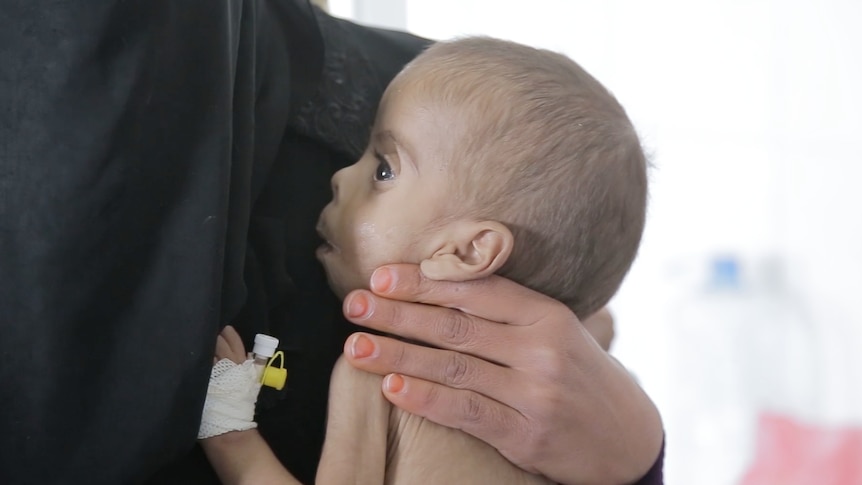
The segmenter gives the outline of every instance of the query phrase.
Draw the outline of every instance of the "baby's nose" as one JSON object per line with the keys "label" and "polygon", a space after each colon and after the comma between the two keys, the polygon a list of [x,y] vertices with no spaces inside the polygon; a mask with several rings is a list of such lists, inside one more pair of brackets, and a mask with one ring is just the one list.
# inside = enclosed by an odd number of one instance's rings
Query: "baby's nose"
{"label": "baby's nose", "polygon": [[341,169],[334,174],[331,178],[331,182],[332,202],[338,202],[339,186],[339,182],[343,176],[344,169]]}

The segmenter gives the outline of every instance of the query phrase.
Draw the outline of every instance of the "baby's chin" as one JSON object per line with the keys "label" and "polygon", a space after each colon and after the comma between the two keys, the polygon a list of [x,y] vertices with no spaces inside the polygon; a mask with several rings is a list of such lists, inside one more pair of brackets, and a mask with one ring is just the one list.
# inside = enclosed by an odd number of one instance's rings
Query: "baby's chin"
{"label": "baby's chin", "polygon": [[367,285],[362,285],[358,283],[363,279],[354,275],[349,276],[335,272],[327,270],[326,271],[328,284],[333,292],[338,298],[338,299],[343,301],[347,294],[356,289],[367,288]]}
{"label": "baby's chin", "polygon": [[322,247],[317,253],[318,259],[322,265],[326,274],[328,284],[334,294],[342,301],[351,291],[358,289],[368,289],[370,277],[372,270],[357,267],[353,265],[344,264],[340,258],[340,253],[332,251]]}
{"label": "baby's chin", "polygon": [[346,296],[350,291],[350,290],[344,287],[334,284],[330,281],[329,285],[331,289],[336,296],[342,302]]}

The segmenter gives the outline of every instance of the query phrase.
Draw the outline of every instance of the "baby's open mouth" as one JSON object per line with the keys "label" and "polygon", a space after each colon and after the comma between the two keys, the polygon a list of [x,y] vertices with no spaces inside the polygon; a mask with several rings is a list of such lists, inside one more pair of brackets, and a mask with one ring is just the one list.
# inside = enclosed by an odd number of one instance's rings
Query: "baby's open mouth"
{"label": "baby's open mouth", "polygon": [[320,240],[320,244],[317,250],[318,253],[324,252],[329,252],[334,251],[335,247],[330,241],[326,234],[325,227],[322,223],[319,222],[316,228],[317,233]]}

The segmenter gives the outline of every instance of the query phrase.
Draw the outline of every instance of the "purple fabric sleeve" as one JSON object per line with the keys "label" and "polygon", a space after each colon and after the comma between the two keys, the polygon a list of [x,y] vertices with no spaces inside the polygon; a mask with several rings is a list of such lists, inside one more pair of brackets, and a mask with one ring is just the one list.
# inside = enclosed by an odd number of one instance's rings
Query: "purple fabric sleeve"
{"label": "purple fabric sleeve", "polygon": [[665,449],[665,444],[663,440],[660,452],[654,464],[644,477],[635,483],[635,485],[663,485],[663,464]]}

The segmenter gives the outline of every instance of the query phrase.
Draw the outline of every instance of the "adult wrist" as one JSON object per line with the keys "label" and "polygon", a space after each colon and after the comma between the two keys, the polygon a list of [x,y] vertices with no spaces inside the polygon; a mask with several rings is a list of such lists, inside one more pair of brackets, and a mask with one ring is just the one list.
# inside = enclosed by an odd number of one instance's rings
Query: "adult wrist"
{"label": "adult wrist", "polygon": [[644,485],[662,482],[642,481],[650,476],[657,464],[663,462],[664,432],[661,417],[657,407],[645,392],[631,376],[627,369],[611,357],[616,367],[615,372],[621,373],[616,376],[620,385],[613,401],[624,404],[616,410],[619,418],[618,428],[623,435],[623,445],[617,449],[618,453],[607,455],[606,470],[601,474],[605,477],[602,483],[613,483],[628,485],[633,484]]}

